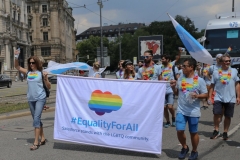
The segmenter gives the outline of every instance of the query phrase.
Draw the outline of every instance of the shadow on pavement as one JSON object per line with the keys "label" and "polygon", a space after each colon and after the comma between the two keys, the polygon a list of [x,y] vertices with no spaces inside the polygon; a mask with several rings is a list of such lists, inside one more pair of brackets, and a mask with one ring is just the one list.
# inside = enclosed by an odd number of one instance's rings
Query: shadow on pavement
{"label": "shadow on pavement", "polygon": [[199,131],[198,130],[198,134],[201,135],[205,136],[205,137],[210,139],[210,137],[211,137],[213,132]]}
{"label": "shadow on pavement", "polygon": [[213,121],[200,121],[198,122],[204,125],[211,126],[213,126]]}
{"label": "shadow on pavement", "polygon": [[53,150],[54,149],[69,150],[80,151],[97,153],[112,154],[118,155],[135,156],[139,157],[156,158],[160,158],[157,155],[148,153],[136,152],[132,151],[128,151],[116,149],[101,147],[88,145],[74,144],[69,144],[57,142],[54,142]]}
{"label": "shadow on pavement", "polygon": [[[166,155],[170,158],[178,158],[178,157],[180,150],[178,151],[171,149],[162,149],[162,151],[166,153]],[[187,155],[187,157],[188,157],[188,156]]]}

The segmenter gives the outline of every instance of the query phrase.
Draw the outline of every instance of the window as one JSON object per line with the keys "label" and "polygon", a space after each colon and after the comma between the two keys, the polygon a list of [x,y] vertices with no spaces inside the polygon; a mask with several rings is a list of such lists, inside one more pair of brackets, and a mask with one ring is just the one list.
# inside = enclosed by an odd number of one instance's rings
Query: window
{"label": "window", "polygon": [[27,6],[27,13],[31,13],[31,6]]}
{"label": "window", "polygon": [[120,30],[116,29],[114,30],[117,32]]}
{"label": "window", "polygon": [[28,27],[31,28],[32,26],[31,19],[28,19]]}
{"label": "window", "polygon": [[44,41],[48,41],[48,32],[43,32],[43,39]]}
{"label": "window", "polygon": [[130,26],[128,29],[127,27],[127,30],[131,30]]}
{"label": "window", "polygon": [[111,30],[110,28],[109,32],[113,32],[112,28]]}
{"label": "window", "polygon": [[134,26],[134,30],[137,30],[139,28],[135,27]]}
{"label": "window", "polygon": [[42,5],[42,13],[47,13],[47,5]]}
{"label": "window", "polygon": [[22,40],[22,33],[19,29],[19,39]]}
{"label": "window", "polygon": [[123,28],[121,28],[121,31],[125,31],[125,29]]}
{"label": "window", "polygon": [[44,56],[50,56],[51,54],[51,47],[42,47],[41,50],[41,55]]}
{"label": "window", "polygon": [[20,22],[20,14],[18,14],[18,22]]}
{"label": "window", "polygon": [[29,36],[31,43],[32,41],[32,35]]}
{"label": "window", "polygon": [[34,48],[31,48],[31,56],[34,56]]}
{"label": "window", "polygon": [[43,26],[48,26],[48,19],[47,18],[43,18]]}
{"label": "window", "polygon": [[92,31],[92,34],[95,34],[96,32],[97,31]]}
{"label": "window", "polygon": [[86,34],[89,34],[89,31],[87,31]]}
{"label": "window", "polygon": [[13,11],[13,20],[16,20],[16,11]]}

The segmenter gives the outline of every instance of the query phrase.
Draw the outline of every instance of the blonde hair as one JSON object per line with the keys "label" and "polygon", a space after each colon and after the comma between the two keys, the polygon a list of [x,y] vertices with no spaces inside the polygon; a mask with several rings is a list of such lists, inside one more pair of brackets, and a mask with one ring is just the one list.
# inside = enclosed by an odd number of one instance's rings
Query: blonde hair
{"label": "blonde hair", "polygon": [[38,56],[39,59],[42,64],[46,63],[45,62],[44,58],[42,56]]}

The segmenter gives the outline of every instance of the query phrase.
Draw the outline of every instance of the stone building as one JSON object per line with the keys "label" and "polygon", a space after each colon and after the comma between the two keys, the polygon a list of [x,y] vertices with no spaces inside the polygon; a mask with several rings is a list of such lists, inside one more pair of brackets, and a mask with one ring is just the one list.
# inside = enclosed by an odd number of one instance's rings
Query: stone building
{"label": "stone building", "polygon": [[14,50],[16,47],[20,47],[21,51],[20,60],[19,59],[21,67],[26,67],[26,60],[29,55],[30,55],[30,46],[29,33],[27,22],[27,7],[26,0],[0,0],[0,71],[1,75],[3,73],[8,75],[13,78],[16,75],[17,71],[14,67]]}
{"label": "stone building", "polygon": [[29,31],[29,35],[31,42],[31,55],[37,55],[37,56],[41,55],[45,60],[45,67],[50,59],[51,60],[62,63],[65,63],[75,61],[76,45],[76,30],[74,30],[74,19],[72,15],[72,8],[69,7],[66,0],[27,0],[27,17],[28,25],[30,29]]}

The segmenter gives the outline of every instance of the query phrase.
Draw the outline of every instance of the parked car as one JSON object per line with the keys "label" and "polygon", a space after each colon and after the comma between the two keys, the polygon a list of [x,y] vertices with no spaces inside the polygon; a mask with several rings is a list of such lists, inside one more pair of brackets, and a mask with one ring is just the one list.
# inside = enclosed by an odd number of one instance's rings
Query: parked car
{"label": "parked car", "polygon": [[12,80],[11,79],[8,75],[2,74],[0,74],[0,87],[8,86],[6,87],[10,88],[12,84]]}

